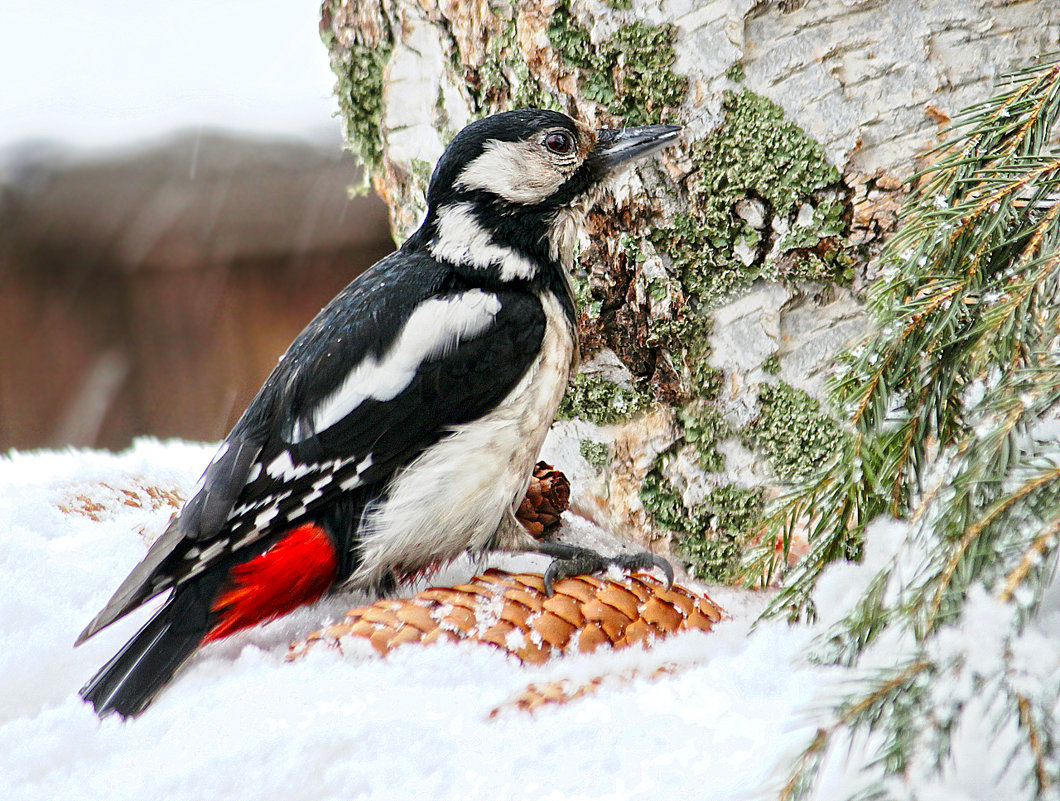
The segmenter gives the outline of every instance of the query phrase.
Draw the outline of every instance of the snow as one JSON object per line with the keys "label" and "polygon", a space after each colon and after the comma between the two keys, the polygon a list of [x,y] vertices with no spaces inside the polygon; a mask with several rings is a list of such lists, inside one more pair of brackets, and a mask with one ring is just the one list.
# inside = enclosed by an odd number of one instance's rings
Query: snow
{"label": "snow", "polygon": [[[9,799],[304,799],[627,799],[656,797],[732,800],[757,797],[780,780],[782,768],[811,740],[820,722],[812,711],[826,706],[850,671],[813,665],[805,656],[820,627],[769,622],[752,625],[767,599],[760,594],[713,586],[707,591],[732,616],[709,633],[694,632],[663,641],[647,652],[637,649],[569,657],[532,669],[488,646],[467,643],[398,648],[384,659],[362,649],[311,648],[302,659],[286,662],[287,646],[364,600],[356,597],[335,597],[202,649],[140,718],[98,720],[76,691],[147,617],[143,609],[74,649],[72,642],[164,527],[172,511],[168,493],[187,494],[213,455],[215,446],[141,440],[121,455],[90,451],[12,453],[0,460],[0,782],[0,798]],[[1009,788],[1015,779],[1001,776],[1004,745],[982,733],[989,724],[991,697],[982,695],[956,736],[957,752],[941,778],[924,769],[917,798],[975,798],[975,786]],[[891,523],[872,528],[866,566],[837,565],[828,571],[819,596],[839,619],[875,572],[902,548],[904,526]],[[1010,645],[1026,667],[1028,692],[1043,685],[1042,672],[1059,659],[1055,624],[1060,604],[1054,594],[1046,599],[1042,623]],[[575,687],[599,676],[611,677],[589,696],[526,714],[508,703],[531,684],[568,679]],[[835,798],[866,780],[867,744],[829,751],[820,798]],[[971,606],[995,641],[1004,638],[1005,611],[984,592]],[[937,644],[944,651],[965,654],[983,631],[969,626],[963,637],[951,632]],[[435,577],[434,584],[460,580],[480,566],[460,564]],[[538,557],[508,557],[500,567],[541,567]],[[989,659],[980,655],[974,672],[990,671]],[[674,667],[670,675],[650,676],[662,664]],[[575,533],[591,524],[567,520]],[[1004,744],[1017,734],[1003,730]],[[954,687],[954,699],[969,697]]]}
{"label": "snow", "polygon": [[[128,799],[525,798],[632,798],[654,794],[727,800],[768,779],[773,751],[798,749],[809,734],[797,711],[813,695],[821,669],[794,665],[809,633],[773,623],[748,631],[764,599],[723,590],[716,598],[737,615],[708,634],[694,633],[664,642],[651,651],[607,652],[528,669],[491,647],[471,644],[399,648],[386,659],[316,648],[295,663],[284,661],[288,643],[341,616],[358,598],[335,598],[203,649],[143,716],[132,721],[98,720],[76,691],[146,617],[120,621],[75,650],[71,643],[164,527],[172,509],[129,506],[123,488],[140,497],[147,486],[187,493],[213,455],[213,447],[142,440],[122,455],[83,451],[15,453],[0,461],[0,562],[5,578],[0,598],[0,797],[7,799]],[[566,678],[578,684],[601,675],[650,672],[666,662],[683,667],[674,677],[610,682],[590,698],[528,714],[511,708],[491,720],[489,714],[531,684]],[[435,580],[457,580],[474,569],[466,564]],[[89,500],[98,521],[79,512]]]}

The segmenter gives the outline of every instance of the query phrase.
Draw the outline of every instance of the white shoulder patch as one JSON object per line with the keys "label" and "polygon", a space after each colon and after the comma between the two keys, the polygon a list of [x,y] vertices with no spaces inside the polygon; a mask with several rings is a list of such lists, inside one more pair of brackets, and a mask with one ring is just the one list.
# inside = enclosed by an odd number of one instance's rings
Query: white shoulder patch
{"label": "white shoulder patch", "polygon": [[[461,341],[474,338],[492,323],[501,306],[500,301],[495,294],[477,288],[450,297],[430,299],[418,306],[410,316],[388,351],[379,358],[370,355],[351,369],[339,387],[324,399],[312,413],[312,430],[308,431],[299,426],[292,432],[291,441],[298,442],[337,423],[348,415],[367,399],[386,401],[396,397],[410,384],[420,364],[427,359],[451,353]],[[287,468],[280,455],[270,469],[280,472]]]}
{"label": "white shoulder patch", "polygon": [[437,227],[438,234],[430,245],[431,253],[437,258],[455,264],[466,264],[483,268],[499,265],[501,280],[530,279],[539,271],[534,262],[510,248],[496,244],[488,232],[476,220],[469,203],[459,203],[444,207],[439,211]]}

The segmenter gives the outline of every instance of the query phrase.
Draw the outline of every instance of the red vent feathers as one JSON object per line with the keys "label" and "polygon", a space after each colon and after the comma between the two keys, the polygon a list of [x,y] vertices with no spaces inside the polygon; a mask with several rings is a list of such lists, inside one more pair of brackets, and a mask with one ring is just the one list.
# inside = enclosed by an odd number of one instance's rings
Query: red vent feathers
{"label": "red vent feathers", "polygon": [[219,614],[219,620],[204,638],[204,643],[227,636],[241,629],[285,614],[304,604],[318,600],[335,580],[337,568],[333,547],[325,531],[314,524],[305,524],[294,529],[262,554],[233,568],[230,585],[214,601],[213,610]]}

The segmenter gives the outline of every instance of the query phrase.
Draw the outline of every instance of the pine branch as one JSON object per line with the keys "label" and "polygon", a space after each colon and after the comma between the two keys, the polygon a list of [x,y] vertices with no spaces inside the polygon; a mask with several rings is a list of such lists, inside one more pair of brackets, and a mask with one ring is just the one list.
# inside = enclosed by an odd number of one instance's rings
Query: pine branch
{"label": "pine branch", "polygon": [[1031,543],[1026,549],[1019,563],[1007,576],[1003,587],[997,597],[1003,602],[1008,602],[1012,600],[1016,591],[1028,577],[1033,566],[1042,562],[1047,553],[1055,547],[1054,541],[1060,532],[1060,513],[1044,527],[1042,531]]}
{"label": "pine branch", "polygon": [[[947,560],[942,572],[934,582],[937,587],[931,606],[930,619],[935,620],[945,592],[949,587],[951,579],[967,553],[982,532],[1015,504],[1023,500],[1032,493],[1051,483],[1060,481],[1060,467],[1044,472],[1033,481],[1028,482],[1017,490],[1001,498],[975,523],[967,527],[963,536]],[[1014,588],[1025,576],[1029,569],[1028,555],[1033,551],[1040,557],[1044,552],[1050,532],[1055,532],[1060,523],[1060,516],[1051,522],[1045,533],[1034,540],[1024,559],[1012,572],[1006,582],[1006,590],[998,597],[1005,602],[1011,599],[1011,592],[1007,589],[1011,580]]]}
{"label": "pine branch", "polygon": [[892,671],[885,671],[875,679],[867,692],[853,694],[836,705],[836,715],[830,726],[818,728],[814,738],[794,761],[786,781],[777,797],[779,801],[793,801],[806,798],[813,792],[815,776],[819,771],[827,751],[837,733],[846,730],[850,733],[859,728],[872,729],[887,707],[901,700],[902,696],[910,694],[912,683],[932,667],[929,663],[918,659]]}
{"label": "pine branch", "polygon": [[[1051,327],[1042,314],[1052,290],[1060,286],[1060,252],[1055,198],[1060,194],[1060,157],[1034,151],[1045,143],[1060,109],[1060,64],[1045,58],[1041,67],[1023,74],[1023,81],[957,120],[953,130],[964,135],[943,148],[906,209],[906,221],[885,254],[892,274],[870,290],[870,306],[878,320],[876,333],[842,357],[840,371],[832,382],[831,399],[855,434],[851,447],[821,473],[780,500],[757,535],[760,546],[749,553],[744,574],[749,583],[768,578],[787,555],[795,528],[807,527],[810,551],[770,610],[806,611],[812,581],[832,558],[857,555],[864,524],[883,511],[902,519],[910,514],[924,487],[924,471],[932,468],[936,454],[953,447],[971,435],[964,395],[969,387],[995,373],[1003,377],[1033,366],[1032,351],[1041,350]],[[818,511],[817,519],[805,520],[806,509]],[[885,507],[876,498],[881,489],[888,495]]]}
{"label": "pine branch", "polygon": [[[880,564],[856,600],[819,639],[813,653],[818,660],[863,671],[849,693],[833,702],[828,721],[792,767],[780,798],[811,798],[830,746],[838,738],[870,733],[876,756],[870,761],[884,776],[863,792],[863,797],[890,797],[889,781],[908,779],[908,770],[942,773],[966,705],[930,694],[928,684],[973,685],[990,700],[996,727],[1021,732],[1008,761],[1028,766],[1026,799],[1040,799],[1057,788],[1051,772],[1060,757],[1054,730],[1060,687],[1046,680],[1035,698],[1028,695],[1014,654],[1052,576],[1060,543],[1060,446],[1054,433],[1060,422],[1060,165],[1054,137],[1060,118],[1060,60],[1055,56],[1003,81],[1001,93],[964,113],[951,128],[955,138],[937,152],[906,207],[903,226],[885,251],[885,276],[868,291],[874,331],[839,358],[829,397],[851,432],[834,461],[780,498],[757,533],[759,544],[747,560],[747,580],[768,581],[785,561],[797,532],[805,531],[809,552],[788,572],[766,615],[814,616],[813,585],[831,560],[859,556],[867,524],[882,514],[901,521],[906,537],[900,553]],[[994,666],[968,658],[977,642],[942,634],[975,625],[975,614],[1000,615],[990,604],[1007,606],[1010,624]],[[899,670],[885,673],[860,668],[883,641],[906,643],[916,656]]]}
{"label": "pine branch", "polygon": [[1031,709],[1031,704],[1025,696],[1017,695],[1017,705],[1020,727],[1026,731],[1029,747],[1034,757],[1035,777],[1038,795],[1043,794],[1050,789],[1053,783],[1046,767],[1046,759],[1042,733],[1036,724]]}

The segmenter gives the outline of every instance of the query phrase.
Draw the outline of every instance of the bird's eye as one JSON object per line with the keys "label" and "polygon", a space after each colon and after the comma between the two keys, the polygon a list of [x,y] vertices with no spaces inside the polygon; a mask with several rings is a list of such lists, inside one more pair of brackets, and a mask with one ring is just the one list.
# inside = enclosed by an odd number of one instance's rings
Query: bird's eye
{"label": "bird's eye", "polygon": [[574,141],[570,134],[562,132],[555,132],[549,134],[544,141],[545,146],[552,152],[559,155],[566,155],[572,152],[574,145]]}

